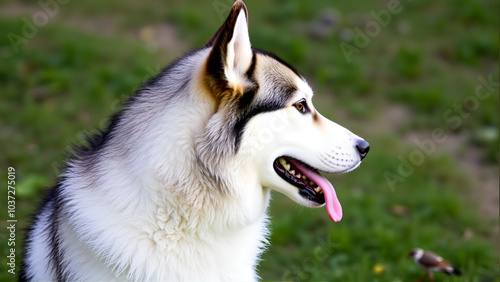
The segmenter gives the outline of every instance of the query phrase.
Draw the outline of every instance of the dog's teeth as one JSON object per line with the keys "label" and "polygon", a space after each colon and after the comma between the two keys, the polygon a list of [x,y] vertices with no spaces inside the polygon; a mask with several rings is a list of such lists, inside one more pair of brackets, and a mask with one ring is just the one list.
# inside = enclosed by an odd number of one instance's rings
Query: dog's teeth
{"label": "dog's teeth", "polygon": [[314,190],[318,193],[322,192],[321,188],[319,187],[315,187]]}
{"label": "dog's teeth", "polygon": [[280,159],[279,157],[279,162],[282,166],[286,168],[287,163],[285,159],[281,157]]}
{"label": "dog's teeth", "polygon": [[284,165],[284,168],[288,171],[289,171],[291,166],[289,165],[291,164],[288,164]]}
{"label": "dog's teeth", "polygon": [[314,185],[315,183],[312,181],[309,182],[310,185]]}
{"label": "dog's teeth", "polygon": [[297,178],[301,178],[302,177],[300,173],[299,172],[296,176]]}
{"label": "dog's teeth", "polygon": [[290,173],[294,175],[295,175],[295,170],[291,170]]}
{"label": "dog's teeth", "polygon": [[307,179],[307,178],[304,174],[302,177],[304,180]]}

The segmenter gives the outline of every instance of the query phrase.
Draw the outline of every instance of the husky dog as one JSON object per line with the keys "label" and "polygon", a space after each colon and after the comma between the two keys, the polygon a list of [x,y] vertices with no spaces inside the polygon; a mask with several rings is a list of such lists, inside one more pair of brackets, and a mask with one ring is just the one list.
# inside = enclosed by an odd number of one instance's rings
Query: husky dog
{"label": "husky dog", "polygon": [[204,47],[178,60],[144,85],[119,113],[113,116],[107,130],[91,139],[87,147],[79,149],[68,162],[56,185],[50,191],[34,218],[26,239],[24,260],[21,269],[21,280],[49,280],[108,281],[112,280],[169,281],[257,281],[256,266],[266,243],[268,217],[266,213],[272,189],[284,194],[299,204],[310,207],[325,206],[333,222],[342,218],[342,209],[332,186],[318,171],[330,173],[344,173],[357,168],[369,150],[369,144],[361,138],[319,114],[312,104],[313,92],[299,72],[273,55],[250,47],[247,10],[243,1],[237,0],[226,21]]}

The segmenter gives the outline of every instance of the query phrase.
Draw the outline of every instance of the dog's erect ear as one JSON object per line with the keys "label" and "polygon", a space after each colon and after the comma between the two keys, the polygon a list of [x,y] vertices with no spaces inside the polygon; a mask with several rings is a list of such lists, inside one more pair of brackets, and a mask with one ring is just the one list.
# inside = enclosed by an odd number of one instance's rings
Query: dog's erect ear
{"label": "dog's erect ear", "polygon": [[212,38],[206,46],[212,48],[208,58],[206,68],[208,85],[212,92],[217,96],[229,89],[238,90],[244,89],[246,81],[245,74],[252,63],[253,54],[249,38],[248,29],[247,9],[245,4],[242,0],[237,0],[233,5],[230,14],[222,26]]}

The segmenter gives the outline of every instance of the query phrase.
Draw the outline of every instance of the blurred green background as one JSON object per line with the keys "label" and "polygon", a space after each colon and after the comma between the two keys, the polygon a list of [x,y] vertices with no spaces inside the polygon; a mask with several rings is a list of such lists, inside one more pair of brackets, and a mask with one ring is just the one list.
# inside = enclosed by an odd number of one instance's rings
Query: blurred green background
{"label": "blurred green background", "polygon": [[[307,209],[274,192],[271,206],[272,228],[271,243],[258,268],[263,280],[324,281],[409,281],[424,274],[406,255],[414,246],[437,252],[463,271],[463,276],[458,278],[435,274],[439,281],[499,281],[499,178],[498,174],[499,148],[499,1],[367,1],[284,1],[248,1],[250,34],[253,46],[275,53],[301,71],[315,90],[314,102],[320,112],[368,140],[372,149],[359,170],[331,178],[344,209],[344,219],[339,223],[332,223],[324,209]],[[8,247],[6,199],[7,166],[16,168],[17,205],[16,209],[18,253],[29,215],[35,207],[42,189],[53,184],[71,143],[79,143],[85,135],[105,126],[107,119],[139,85],[186,51],[201,47],[219,27],[228,13],[232,1],[116,1],[10,1],[0,0],[0,164],[1,186],[0,281],[12,280],[5,263]]]}

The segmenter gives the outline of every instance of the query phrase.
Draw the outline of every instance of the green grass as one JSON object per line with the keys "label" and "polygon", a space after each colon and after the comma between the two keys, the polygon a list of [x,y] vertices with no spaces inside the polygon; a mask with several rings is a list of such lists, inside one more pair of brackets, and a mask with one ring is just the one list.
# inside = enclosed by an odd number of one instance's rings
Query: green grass
{"label": "green grass", "polygon": [[[493,1],[401,1],[402,11],[392,17],[391,22],[348,62],[340,49],[340,34],[357,26],[361,28],[371,19],[370,12],[386,9],[384,2],[364,1],[292,1],[248,2],[250,33],[253,46],[276,53],[301,71],[316,91],[314,101],[319,111],[369,140],[373,148],[361,167],[352,173],[331,178],[344,209],[344,219],[339,223],[332,223],[324,209],[313,210],[297,206],[284,196],[274,193],[270,211],[272,218],[271,244],[259,267],[260,276],[265,280],[408,281],[423,274],[405,255],[416,246],[434,251],[451,260],[464,274],[460,279],[437,274],[438,279],[450,281],[499,281],[498,236],[498,216],[492,218],[479,212],[479,203],[472,198],[480,184],[457,160],[460,154],[437,151],[425,157],[423,164],[414,166],[414,172],[391,187],[386,180],[386,172],[397,172],[401,163],[399,157],[408,158],[417,148],[404,137],[415,131],[429,137],[432,129],[441,128],[450,136],[465,136],[459,150],[475,147],[482,153],[483,170],[492,168],[497,178],[499,149],[498,85],[494,86],[495,91],[474,108],[469,97],[474,96],[479,77],[498,79],[498,3]],[[172,1],[155,4],[133,1],[98,1],[72,2],[60,7],[61,13],[15,54],[5,34],[0,37],[0,155],[1,179],[7,179],[7,166],[16,167],[18,228],[26,227],[28,216],[36,205],[40,190],[53,184],[70,145],[105,124],[106,118],[145,80],[186,50],[153,51],[130,35],[145,26],[165,23],[174,24],[192,49],[203,45],[222,22],[212,1]],[[310,35],[320,13],[335,8],[335,23],[330,32],[320,38]],[[103,22],[116,27],[112,36],[84,31],[76,25],[67,25],[74,17],[83,22]],[[396,126],[383,129],[386,125],[375,122],[395,105],[403,107],[408,115]],[[0,30],[18,32],[24,27],[19,15],[0,17]],[[460,119],[460,125],[443,114],[454,109],[454,104],[464,105],[467,116]],[[7,243],[1,243],[0,280],[13,279],[6,272]],[[7,234],[3,220],[0,242],[6,242]],[[7,218],[6,209],[1,209],[0,218]],[[22,232],[17,232],[18,245],[22,240]],[[375,273],[376,264],[384,270]]]}

